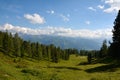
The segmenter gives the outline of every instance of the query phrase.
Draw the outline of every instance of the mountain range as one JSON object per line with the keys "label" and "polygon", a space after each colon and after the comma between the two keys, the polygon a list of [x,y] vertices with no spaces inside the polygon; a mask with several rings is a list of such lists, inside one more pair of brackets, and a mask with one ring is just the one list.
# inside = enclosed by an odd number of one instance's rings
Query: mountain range
{"label": "mountain range", "polygon": [[70,48],[74,48],[79,50],[83,49],[90,50],[99,50],[102,44],[103,40],[104,39],[90,39],[79,37],[68,37],[58,36],[44,35],[34,35],[20,34],[20,37],[23,38],[23,39],[28,41],[28,40],[32,42],[38,42],[42,44],[48,45],[53,44],[58,47],[58,46],[64,49]]}

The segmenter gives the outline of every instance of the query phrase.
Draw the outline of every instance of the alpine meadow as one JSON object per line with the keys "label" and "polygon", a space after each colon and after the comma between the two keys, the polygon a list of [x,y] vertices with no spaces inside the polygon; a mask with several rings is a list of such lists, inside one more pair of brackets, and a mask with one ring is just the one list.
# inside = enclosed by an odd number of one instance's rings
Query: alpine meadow
{"label": "alpine meadow", "polygon": [[0,80],[120,80],[120,0],[26,0],[22,1],[16,0],[0,0]]}

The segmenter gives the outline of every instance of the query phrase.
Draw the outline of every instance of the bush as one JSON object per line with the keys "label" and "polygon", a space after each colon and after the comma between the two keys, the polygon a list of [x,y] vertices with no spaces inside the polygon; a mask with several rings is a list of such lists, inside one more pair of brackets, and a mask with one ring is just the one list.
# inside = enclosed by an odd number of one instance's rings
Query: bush
{"label": "bush", "polygon": [[93,54],[89,53],[87,58],[88,60],[89,65],[92,61],[92,55]]}
{"label": "bush", "polygon": [[38,71],[36,70],[27,69],[23,69],[21,72],[30,74],[34,76],[38,76],[42,74]]}

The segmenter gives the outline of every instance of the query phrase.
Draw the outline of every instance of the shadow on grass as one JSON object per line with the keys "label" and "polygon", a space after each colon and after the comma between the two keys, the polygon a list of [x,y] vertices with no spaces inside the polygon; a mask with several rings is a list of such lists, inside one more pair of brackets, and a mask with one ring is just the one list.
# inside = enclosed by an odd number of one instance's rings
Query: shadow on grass
{"label": "shadow on grass", "polygon": [[107,64],[109,65],[105,65],[93,68],[85,70],[85,71],[89,73],[100,72],[115,72],[116,71],[119,66],[120,68],[120,64]]}
{"label": "shadow on grass", "polygon": [[54,68],[59,69],[63,69],[76,70],[82,70],[80,69],[75,67],[71,67],[61,66],[50,66],[47,68]]}
{"label": "shadow on grass", "polygon": [[87,62],[81,62],[75,66],[85,65],[89,65],[89,63]]}

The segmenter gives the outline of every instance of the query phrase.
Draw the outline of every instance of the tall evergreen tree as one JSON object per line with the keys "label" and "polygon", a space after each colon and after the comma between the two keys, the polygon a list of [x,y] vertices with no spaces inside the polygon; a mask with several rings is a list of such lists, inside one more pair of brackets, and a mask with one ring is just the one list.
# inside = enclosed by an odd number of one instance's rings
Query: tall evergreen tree
{"label": "tall evergreen tree", "polygon": [[0,48],[4,47],[3,46],[3,38],[4,36],[3,32],[0,31]]}
{"label": "tall evergreen tree", "polygon": [[28,42],[24,41],[23,41],[21,45],[21,57],[23,58],[25,55],[26,43]]}
{"label": "tall evergreen tree", "polygon": [[107,45],[107,41],[105,40],[104,39],[102,46],[100,50],[99,57],[102,58],[107,56],[108,49]]}
{"label": "tall evergreen tree", "polygon": [[4,51],[8,56],[9,50],[9,38],[8,31],[6,31],[3,38],[3,47]]}
{"label": "tall evergreen tree", "polygon": [[18,35],[18,33],[16,33],[14,37],[14,47],[15,51],[14,54],[16,57],[20,57],[21,55],[21,46],[20,39]]}
{"label": "tall evergreen tree", "polygon": [[9,49],[9,52],[8,52],[10,56],[13,54],[14,50],[13,37],[11,33],[9,35],[8,45]]}
{"label": "tall evergreen tree", "polygon": [[32,49],[31,44],[32,44],[29,40],[28,42],[27,40],[26,45],[25,51],[29,57],[32,57]]}
{"label": "tall evergreen tree", "polygon": [[92,61],[92,54],[90,53],[88,53],[88,58],[87,56],[88,62],[89,63],[93,62]]}
{"label": "tall evergreen tree", "polygon": [[38,58],[38,60],[41,60],[42,58],[42,50],[40,45],[37,41],[36,46],[36,55]]}
{"label": "tall evergreen tree", "polygon": [[31,43],[31,55],[32,53],[31,57],[34,58],[36,57],[36,44],[35,43]]}
{"label": "tall evergreen tree", "polygon": [[51,49],[49,45],[47,48],[48,57],[48,61],[51,61]]}
{"label": "tall evergreen tree", "polygon": [[117,59],[120,58],[120,9],[118,13],[118,14],[114,22],[114,26],[112,27],[115,28],[111,31],[113,32],[113,38],[112,36],[113,41],[110,45],[109,50],[109,55],[112,57]]}

